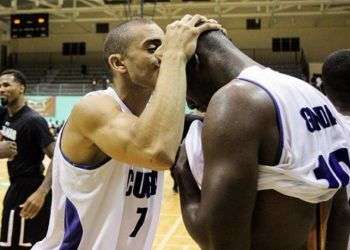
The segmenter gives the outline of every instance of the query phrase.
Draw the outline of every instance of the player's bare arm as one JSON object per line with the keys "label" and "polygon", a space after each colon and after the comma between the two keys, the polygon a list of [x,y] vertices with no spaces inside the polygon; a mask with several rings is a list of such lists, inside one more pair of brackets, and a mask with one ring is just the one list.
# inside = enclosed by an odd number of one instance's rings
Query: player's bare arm
{"label": "player's bare arm", "polygon": [[[183,218],[187,229],[191,235],[203,249],[251,249],[251,224],[257,191],[257,169],[260,146],[264,136],[264,131],[270,131],[273,125],[274,117],[273,107],[265,94],[261,94],[261,91],[253,91],[251,86],[241,86],[237,80],[234,85],[230,84],[224,87],[214,95],[208,107],[203,130],[204,170],[202,188],[201,193],[198,188],[188,166],[181,166],[182,156],[180,155],[180,164],[175,171],[179,184]],[[231,225],[223,227],[222,223]]]}
{"label": "player's bare arm", "polygon": [[[50,161],[46,171],[45,178],[42,184],[39,188],[39,190],[45,194],[46,194],[50,191],[52,182],[52,161]],[[53,142],[48,145],[48,146],[44,148],[44,153],[51,159],[52,159],[56,142]]]}
{"label": "player's bare arm", "polygon": [[[160,170],[166,168],[166,163],[170,160],[161,146],[155,150],[154,146],[147,143],[146,137],[151,136],[154,132],[150,126],[151,131],[144,134],[138,134],[137,122],[139,118],[129,113],[122,112],[113,99],[105,95],[99,96],[88,96],[83,98],[78,105],[75,106],[70,117],[68,126],[70,131],[74,131],[77,136],[84,136],[91,147],[96,147],[109,156],[119,161],[131,164],[141,165],[144,164],[155,170]],[[99,105],[90,105],[97,102]],[[74,161],[74,156],[69,156]],[[65,147],[65,143],[63,142],[63,147]],[[71,144],[67,143],[67,147]]]}
{"label": "player's bare arm", "polygon": [[[47,168],[46,172],[45,177],[42,183],[39,187],[33,194],[29,196],[25,202],[21,206],[22,208],[20,214],[23,218],[27,219],[31,219],[35,217],[37,215],[41,209],[45,201],[46,196],[49,192],[51,190],[52,180],[52,161],[50,161],[49,165]],[[54,151],[55,143],[54,141],[44,148],[44,153],[51,159],[52,159]]]}

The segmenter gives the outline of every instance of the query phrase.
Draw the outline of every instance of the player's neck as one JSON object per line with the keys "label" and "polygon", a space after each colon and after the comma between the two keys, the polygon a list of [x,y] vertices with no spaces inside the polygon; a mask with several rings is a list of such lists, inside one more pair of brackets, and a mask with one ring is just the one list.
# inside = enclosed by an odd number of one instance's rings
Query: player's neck
{"label": "player's neck", "polygon": [[338,112],[346,116],[350,116],[350,105],[342,105],[338,103],[338,106],[336,103],[336,107],[338,111]]}
{"label": "player's neck", "polygon": [[25,101],[24,96],[20,96],[16,101],[11,103],[7,104],[7,108],[10,116],[14,116],[24,105],[25,107]]}
{"label": "player's neck", "polygon": [[148,89],[135,85],[131,84],[127,84],[118,82],[118,84],[111,85],[116,91],[119,97],[123,102],[130,110],[134,115],[140,115],[143,111],[147,104],[152,93],[152,89]]}
{"label": "player's neck", "polygon": [[263,68],[263,66],[259,64],[250,58],[242,52],[236,48],[232,48],[225,51],[225,55],[222,57],[226,60],[213,60],[209,61],[208,68],[210,72],[210,69],[214,69],[214,72],[212,72],[212,75],[216,75],[214,79],[216,79],[218,84],[217,88],[220,88],[232,80],[238,77],[241,72],[245,69],[252,66],[257,66]]}
{"label": "player's neck", "polygon": [[[230,54],[230,59],[225,67],[228,69],[226,70],[231,70],[233,78],[231,80],[234,78],[237,78],[242,71],[247,68],[253,66],[257,66],[263,68],[263,66],[259,64],[245,54],[243,52],[236,48],[233,48]],[[229,68],[228,66],[229,64]]]}
{"label": "player's neck", "polygon": [[331,90],[333,89],[327,89],[326,87],[326,95],[334,105],[336,107],[337,111],[344,115],[350,116],[350,104],[348,100],[349,96],[348,91],[339,92],[341,91],[335,92]]}

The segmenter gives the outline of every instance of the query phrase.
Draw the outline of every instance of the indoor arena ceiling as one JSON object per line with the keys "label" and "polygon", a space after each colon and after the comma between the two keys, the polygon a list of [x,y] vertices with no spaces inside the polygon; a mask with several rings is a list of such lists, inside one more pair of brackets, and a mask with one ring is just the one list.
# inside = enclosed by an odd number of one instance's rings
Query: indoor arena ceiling
{"label": "indoor arena ceiling", "polygon": [[137,16],[151,17],[156,20],[170,20],[179,18],[187,13],[200,13],[213,18],[243,18],[247,17],[251,18],[289,16],[309,16],[332,15],[346,15],[350,16],[350,0],[257,0],[253,1],[247,0],[214,0],[200,1],[164,0],[123,0],[117,0],[120,4],[108,4],[116,0],[0,0],[0,18],[6,24],[11,14],[50,13],[50,22],[104,22],[122,20]]}

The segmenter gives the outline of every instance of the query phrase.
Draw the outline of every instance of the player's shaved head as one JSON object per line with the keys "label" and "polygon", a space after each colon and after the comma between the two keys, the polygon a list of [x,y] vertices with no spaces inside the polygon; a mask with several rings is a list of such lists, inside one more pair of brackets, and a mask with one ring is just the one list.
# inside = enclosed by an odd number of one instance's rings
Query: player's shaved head
{"label": "player's shaved head", "polygon": [[114,28],[108,33],[104,43],[104,47],[103,52],[104,60],[108,66],[108,59],[110,55],[114,54],[118,54],[125,55],[129,46],[135,35],[135,32],[131,32],[133,27],[145,24],[156,24],[151,20],[140,18],[124,22],[118,25]]}
{"label": "player's shaved head", "polygon": [[326,59],[323,66],[322,71],[322,76],[324,84],[328,87],[336,91],[350,91],[350,49],[344,49],[331,53]]}
{"label": "player's shaved head", "polygon": [[350,100],[349,96],[350,92],[350,49],[343,49],[332,53],[326,59],[323,66],[322,71],[322,77],[325,91],[327,96],[339,107],[350,106]]}
{"label": "player's shaved head", "polygon": [[221,86],[229,82],[233,78],[231,72],[218,70],[216,69],[220,65],[226,65],[231,59],[231,53],[227,52],[237,49],[226,35],[221,31],[211,31],[203,34],[199,37],[196,50],[196,53],[189,61],[186,68],[187,74],[187,102],[191,108],[196,108],[202,111],[204,111],[209,102],[211,97],[217,90]]}

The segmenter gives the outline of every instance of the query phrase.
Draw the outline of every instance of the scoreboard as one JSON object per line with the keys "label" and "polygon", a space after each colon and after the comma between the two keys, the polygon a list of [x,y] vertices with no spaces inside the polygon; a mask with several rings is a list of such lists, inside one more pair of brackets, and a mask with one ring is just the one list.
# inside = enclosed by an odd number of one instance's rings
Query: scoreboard
{"label": "scoreboard", "polygon": [[49,15],[45,13],[40,13],[42,14],[21,14],[11,15],[11,38],[22,38],[43,37],[47,37],[49,33]]}

